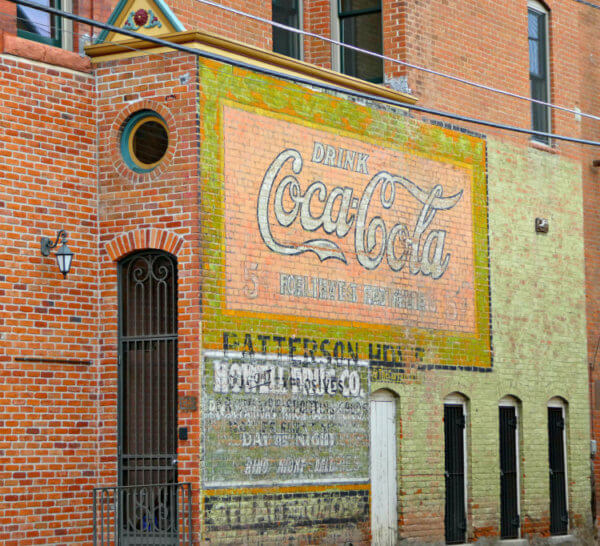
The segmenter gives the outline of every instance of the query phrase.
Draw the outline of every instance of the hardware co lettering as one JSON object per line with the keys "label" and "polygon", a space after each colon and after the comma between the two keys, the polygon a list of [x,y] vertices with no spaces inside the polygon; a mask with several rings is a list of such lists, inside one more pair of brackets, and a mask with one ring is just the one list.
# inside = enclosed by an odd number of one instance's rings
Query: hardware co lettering
{"label": "hardware co lettering", "polygon": [[[429,229],[437,212],[451,210],[462,197],[462,190],[452,196],[443,196],[443,187],[439,183],[427,192],[408,179],[382,170],[372,176],[360,197],[355,196],[352,187],[338,186],[330,190],[321,180],[312,181],[304,192],[297,176],[302,172],[303,158],[296,149],[287,149],[279,153],[265,173],[258,196],[257,215],[260,234],[267,247],[275,253],[291,256],[313,251],[320,260],[335,259],[347,263],[346,255],[332,238],[312,238],[299,242],[285,242],[275,238],[270,223],[271,212],[281,228],[289,228],[297,222],[305,232],[311,233],[321,229],[327,234],[343,239],[353,230],[356,259],[366,270],[375,270],[385,259],[391,271],[398,272],[406,266],[412,275],[422,274],[437,279],[443,276],[450,262],[450,253],[444,250],[446,230]],[[368,155],[314,142],[311,162],[368,175]],[[407,223],[399,222],[389,227],[381,216],[370,214],[372,203],[378,198],[384,210],[392,209],[396,202],[396,195],[401,188],[420,203],[421,209],[411,232]],[[293,174],[286,174],[288,164]],[[323,208],[317,215],[318,203]]]}

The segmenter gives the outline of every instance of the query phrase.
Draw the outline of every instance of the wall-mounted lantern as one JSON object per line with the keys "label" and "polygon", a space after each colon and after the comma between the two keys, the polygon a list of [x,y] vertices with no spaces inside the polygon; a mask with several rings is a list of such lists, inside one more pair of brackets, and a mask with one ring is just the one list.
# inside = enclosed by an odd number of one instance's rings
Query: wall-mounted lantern
{"label": "wall-mounted lantern", "polygon": [[73,253],[66,244],[67,238],[67,231],[60,229],[57,234],[56,241],[52,243],[51,239],[46,237],[42,237],[41,242],[41,252],[43,256],[49,256],[51,250],[57,246],[60,238],[62,244],[55,254],[59,269],[65,279],[70,270],[73,256]]}

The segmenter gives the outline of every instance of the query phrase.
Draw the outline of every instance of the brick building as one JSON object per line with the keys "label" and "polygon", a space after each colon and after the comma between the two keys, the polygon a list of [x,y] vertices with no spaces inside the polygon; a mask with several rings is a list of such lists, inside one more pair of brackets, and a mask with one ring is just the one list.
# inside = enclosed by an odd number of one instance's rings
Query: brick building
{"label": "brick building", "polygon": [[[230,2],[220,8],[204,0],[49,2],[82,17],[71,22],[30,7],[0,0],[1,198],[3,243],[0,253],[0,424],[0,540],[5,544],[122,543],[323,543],[468,542],[484,536],[507,538],[587,533],[592,520],[590,430],[595,439],[598,406],[597,206],[595,148],[540,135],[519,134],[410,109],[414,105],[575,138],[598,140],[596,79],[600,5],[584,1],[507,3],[352,1]],[[65,242],[74,254],[70,273],[61,276],[53,257]],[[420,70],[418,66],[514,93],[507,96]],[[169,42],[160,44],[88,24],[89,19]],[[315,34],[385,54],[386,61],[318,39]],[[264,21],[271,19],[312,33],[301,38]],[[565,106],[570,112],[530,103],[514,94]],[[42,236],[50,240],[49,257],[39,252]]]}

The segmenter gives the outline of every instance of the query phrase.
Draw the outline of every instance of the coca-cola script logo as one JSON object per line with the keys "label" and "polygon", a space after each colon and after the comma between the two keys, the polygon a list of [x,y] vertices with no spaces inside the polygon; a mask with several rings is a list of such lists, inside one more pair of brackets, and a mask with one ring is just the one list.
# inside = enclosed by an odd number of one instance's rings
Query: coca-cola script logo
{"label": "coca-cola script logo", "polygon": [[[356,258],[362,267],[370,271],[378,268],[384,259],[392,271],[399,272],[406,266],[412,275],[420,274],[437,279],[443,276],[450,262],[450,253],[444,250],[446,230],[429,229],[438,211],[451,210],[461,200],[462,190],[451,196],[443,196],[443,187],[438,184],[426,191],[408,179],[382,170],[372,176],[360,197],[355,197],[352,187],[336,186],[330,191],[322,181],[312,181],[304,191],[296,175],[300,175],[304,159],[296,149],[287,149],[278,154],[265,173],[258,196],[257,217],[261,237],[270,251],[289,256],[312,252],[321,260],[335,259],[347,264],[347,257],[332,236],[343,239],[353,231]],[[378,198],[383,209],[391,209],[395,204],[398,191],[406,191],[420,204],[421,210],[411,231],[406,223],[400,222],[388,227],[382,217],[370,211]],[[309,234],[321,229],[332,238],[312,238],[296,243],[284,242],[275,238],[270,223],[272,216],[282,228],[290,228],[297,223]],[[319,210],[319,203],[323,211],[317,216],[314,211]],[[316,145],[314,157],[318,151]]]}

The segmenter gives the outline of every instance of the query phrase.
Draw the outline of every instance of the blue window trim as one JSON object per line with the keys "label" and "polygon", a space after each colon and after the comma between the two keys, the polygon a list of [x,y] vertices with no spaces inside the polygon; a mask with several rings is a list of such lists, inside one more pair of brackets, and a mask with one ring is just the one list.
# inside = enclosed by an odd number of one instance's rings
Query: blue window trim
{"label": "blue window trim", "polygon": [[135,133],[144,122],[149,121],[157,121],[163,126],[168,135],[167,124],[162,116],[156,112],[151,110],[141,110],[128,118],[123,127],[120,139],[120,152],[127,166],[136,173],[147,173],[153,171],[163,159],[164,155],[155,163],[146,167],[142,166],[140,162],[133,157],[132,150],[132,144]]}

